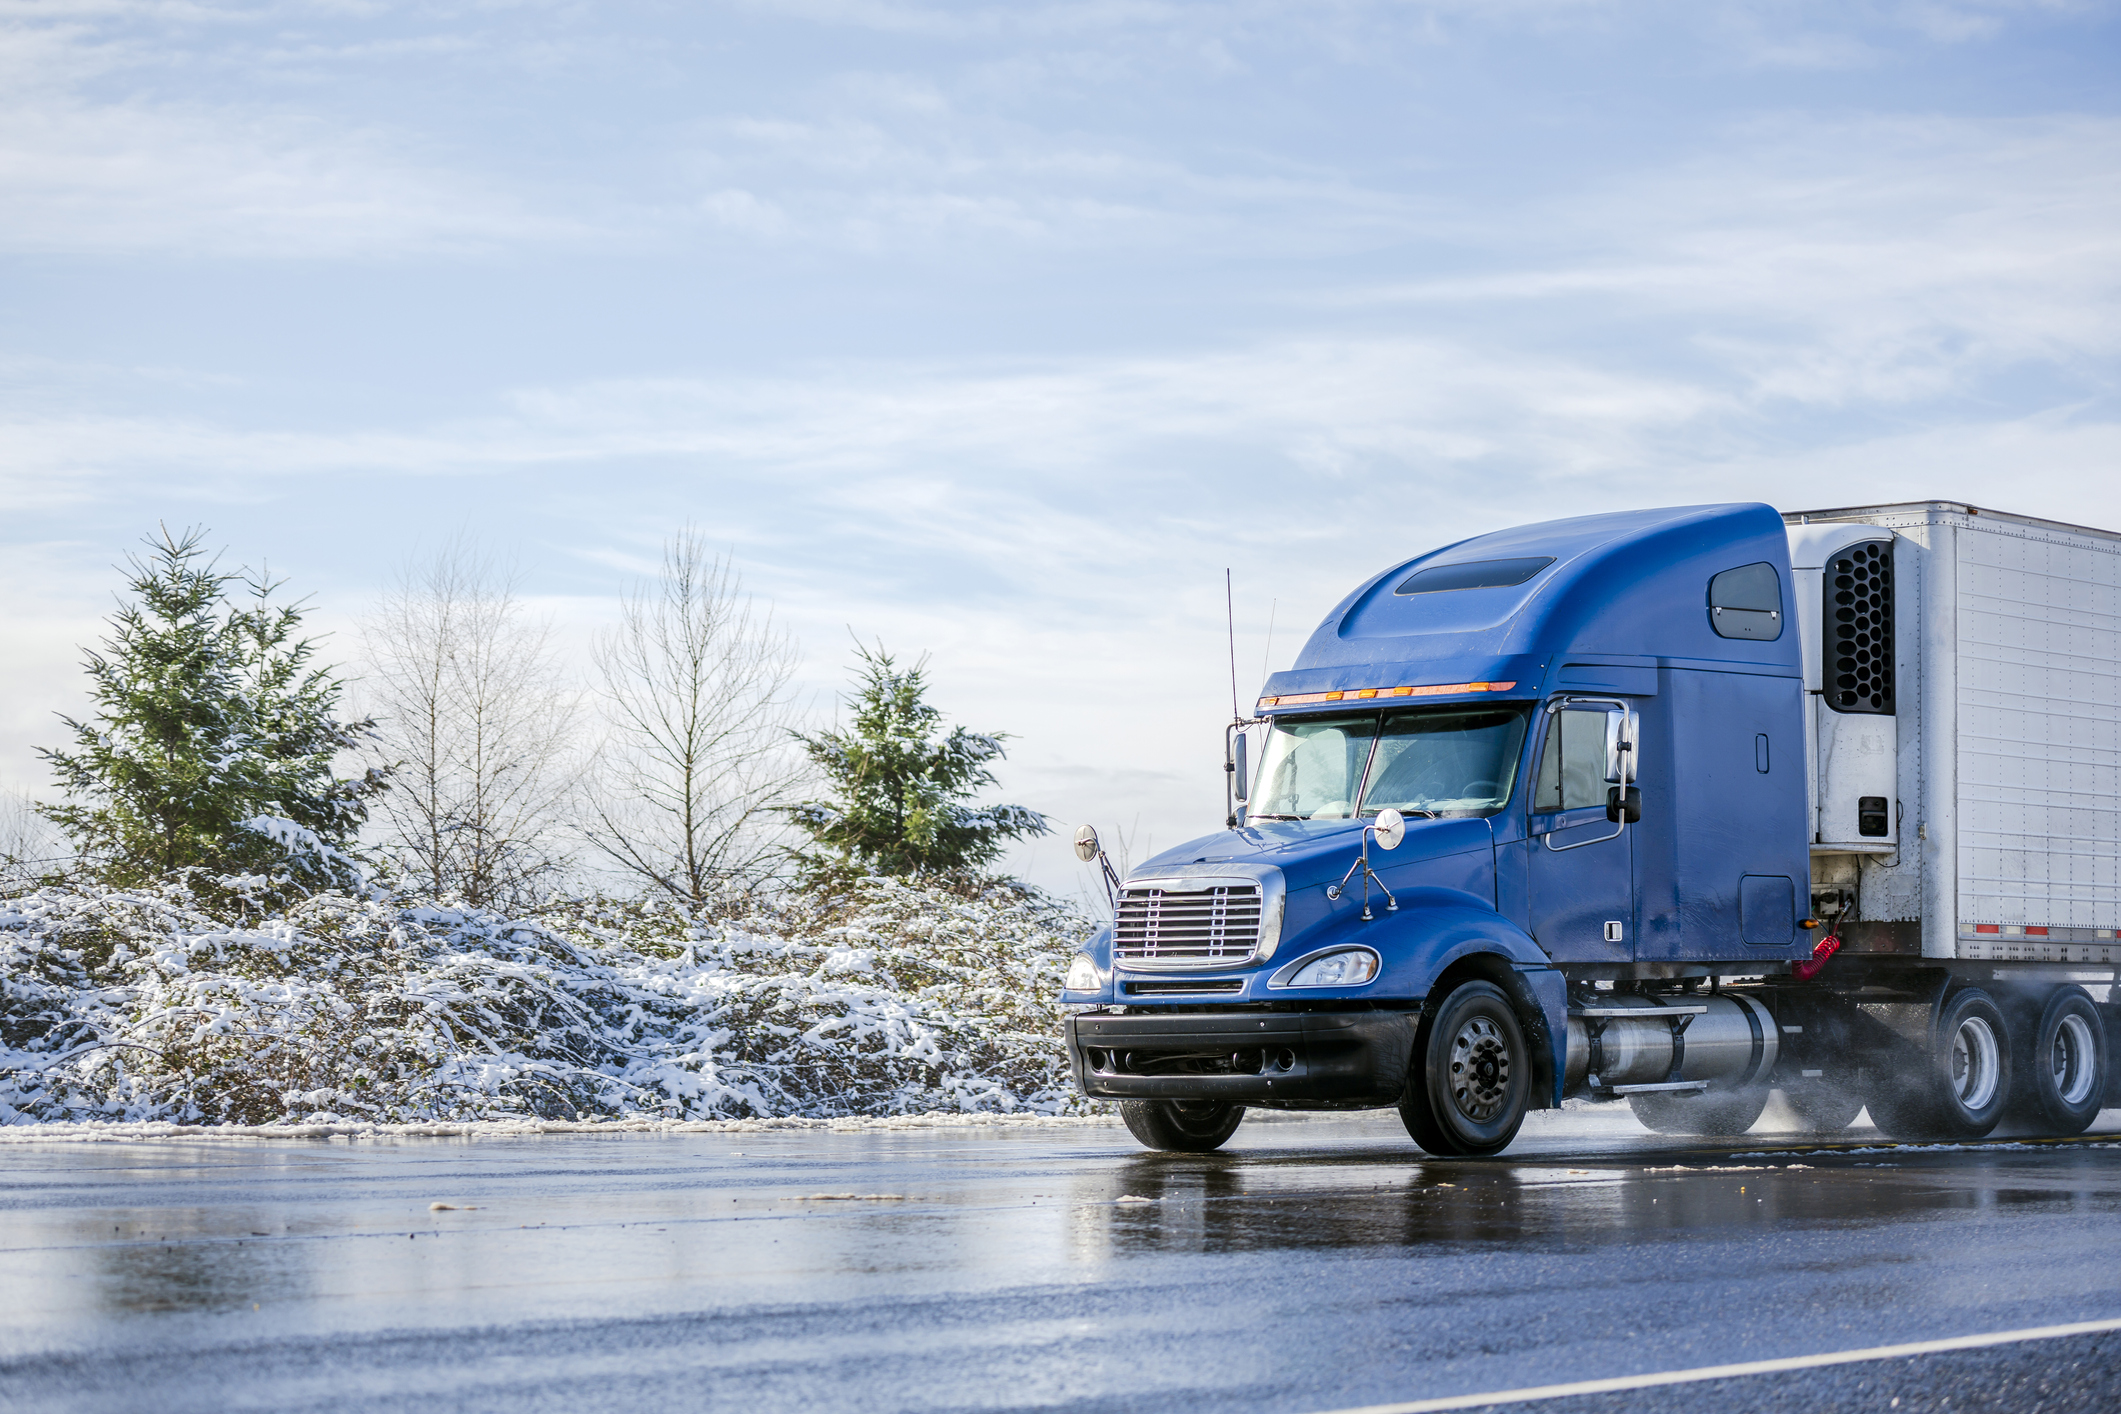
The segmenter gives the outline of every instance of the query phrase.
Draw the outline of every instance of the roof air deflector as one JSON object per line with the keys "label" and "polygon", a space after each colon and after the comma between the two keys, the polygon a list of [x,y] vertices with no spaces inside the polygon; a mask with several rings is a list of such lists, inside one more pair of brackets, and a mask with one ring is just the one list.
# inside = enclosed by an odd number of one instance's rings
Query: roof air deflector
{"label": "roof air deflector", "polygon": [[1401,583],[1394,592],[1397,596],[1468,589],[1515,586],[1524,583],[1555,562],[1555,556],[1490,560],[1431,566],[1417,571]]}

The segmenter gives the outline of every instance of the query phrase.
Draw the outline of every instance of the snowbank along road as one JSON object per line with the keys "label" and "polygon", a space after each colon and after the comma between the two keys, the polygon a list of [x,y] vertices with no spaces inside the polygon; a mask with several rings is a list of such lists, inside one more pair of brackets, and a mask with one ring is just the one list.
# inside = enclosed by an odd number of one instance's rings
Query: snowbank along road
{"label": "snowbank along road", "polygon": [[469,1138],[41,1140],[0,1145],[6,1202],[0,1268],[0,1410],[809,1410],[1074,1409],[1306,1413],[1374,1408],[1688,1409],[2081,1410],[2121,1408],[2121,1138],[1897,1148],[1863,1135],[1829,1146],[1760,1132],[1718,1146],[1645,1136],[1631,1121],[1570,1111],[1539,1117],[1505,1160],[1436,1162],[1410,1150],[1391,1115],[1248,1124],[1225,1152],[1200,1157],[1142,1154],[1117,1127],[1084,1126]]}

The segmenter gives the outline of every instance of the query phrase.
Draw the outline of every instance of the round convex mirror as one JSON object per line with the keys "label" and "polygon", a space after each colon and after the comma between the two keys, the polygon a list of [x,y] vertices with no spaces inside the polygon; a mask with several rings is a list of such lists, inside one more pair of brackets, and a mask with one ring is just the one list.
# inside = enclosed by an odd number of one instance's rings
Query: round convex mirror
{"label": "round convex mirror", "polygon": [[1402,841],[1405,831],[1405,817],[1397,810],[1389,807],[1379,811],[1372,828],[1378,847],[1387,851],[1395,849]]}
{"label": "round convex mirror", "polygon": [[1100,846],[1097,834],[1093,826],[1085,824],[1075,832],[1073,843],[1074,851],[1079,859],[1085,862],[1093,861],[1098,855]]}

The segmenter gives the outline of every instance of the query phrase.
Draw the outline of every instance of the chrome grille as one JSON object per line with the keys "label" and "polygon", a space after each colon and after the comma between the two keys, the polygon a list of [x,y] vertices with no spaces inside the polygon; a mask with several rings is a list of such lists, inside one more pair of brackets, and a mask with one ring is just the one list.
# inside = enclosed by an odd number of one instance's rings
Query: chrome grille
{"label": "chrome grille", "polygon": [[1255,883],[1181,892],[1154,887],[1130,887],[1123,889],[1117,902],[1114,958],[1124,965],[1175,967],[1226,965],[1250,960],[1258,946],[1262,914],[1261,890]]}

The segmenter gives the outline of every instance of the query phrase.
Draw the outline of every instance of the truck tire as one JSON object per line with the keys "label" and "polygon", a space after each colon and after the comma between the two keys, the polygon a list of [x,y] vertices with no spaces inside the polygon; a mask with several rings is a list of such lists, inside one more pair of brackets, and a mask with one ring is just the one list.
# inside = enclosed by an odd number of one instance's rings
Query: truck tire
{"label": "truck tire", "polygon": [[1726,1137],[1746,1133],[1759,1118],[1771,1097],[1766,1086],[1750,1086],[1736,1090],[1700,1092],[1651,1092],[1628,1096],[1629,1105],[1638,1121],[1654,1132],[1673,1135]]}
{"label": "truck tire", "polygon": [[2095,1119],[2103,1102],[2106,1080],[2107,1056],[2105,1023],[2088,994],[2079,986],[2060,987],[2049,997],[2035,1024],[2025,1028],[2022,1048],[2014,1067],[2015,1092],[2010,1105],[2014,1118],[2047,1135],[2066,1136],[2082,1133]]}
{"label": "truck tire", "polygon": [[1147,1148],[1163,1151],[1201,1153],[1214,1151],[1227,1141],[1243,1121],[1245,1106],[1211,1101],[1121,1101],[1120,1114],[1128,1130]]}
{"label": "truck tire", "polygon": [[1784,1099],[1798,1116],[1804,1131],[1822,1135],[1840,1132],[1852,1125],[1865,1108],[1865,1101],[1860,1091],[1850,1084],[1821,1078],[1808,1078],[1783,1088]]}
{"label": "truck tire", "polygon": [[1482,1157],[1500,1152],[1514,1139],[1528,1107],[1532,1075],[1531,1059],[1520,1023],[1507,995],[1492,982],[1474,980],[1458,984],[1424,1020],[1415,1045],[1417,1063],[1399,1112],[1409,1134],[1423,1150],[1440,1157]]}
{"label": "truck tire", "polygon": [[1870,1099],[1871,1114],[1879,1129],[1891,1138],[1917,1140],[1967,1140],[1985,1137],[2001,1119],[2011,1094],[2014,1047],[2004,1013],[1984,990],[1968,987],[1948,996],[1939,1007],[1928,1053],[1911,1057],[1904,1073],[1881,1076]]}

